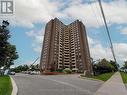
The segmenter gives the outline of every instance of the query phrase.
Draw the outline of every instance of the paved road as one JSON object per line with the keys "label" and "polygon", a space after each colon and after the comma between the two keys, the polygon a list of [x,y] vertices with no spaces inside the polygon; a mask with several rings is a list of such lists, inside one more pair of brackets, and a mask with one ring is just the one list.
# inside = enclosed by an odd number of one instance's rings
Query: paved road
{"label": "paved road", "polygon": [[78,78],[78,75],[53,75],[49,76],[41,75],[31,75],[19,74],[14,75],[16,76],[12,76],[16,82],[17,85],[19,89],[19,91],[18,95],[93,95],[97,90],[97,89],[104,83],[99,81],[95,81],[84,79],[82,79]]}

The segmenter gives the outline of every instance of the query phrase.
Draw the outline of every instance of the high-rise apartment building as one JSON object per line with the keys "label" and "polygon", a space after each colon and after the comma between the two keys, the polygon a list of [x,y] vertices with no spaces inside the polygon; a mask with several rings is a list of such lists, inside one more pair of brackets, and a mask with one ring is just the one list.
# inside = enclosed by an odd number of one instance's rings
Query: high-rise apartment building
{"label": "high-rise apartment building", "polygon": [[66,68],[70,68],[73,71],[83,72],[85,70],[90,71],[91,73],[92,69],[90,55],[89,50],[87,38],[85,27],[83,23],[81,21],[77,20],[68,25],[63,24],[63,23],[56,18],[51,20],[47,23],[45,30],[45,33],[44,38],[42,50],[40,63],[40,67],[41,71],[49,71],[62,70]]}

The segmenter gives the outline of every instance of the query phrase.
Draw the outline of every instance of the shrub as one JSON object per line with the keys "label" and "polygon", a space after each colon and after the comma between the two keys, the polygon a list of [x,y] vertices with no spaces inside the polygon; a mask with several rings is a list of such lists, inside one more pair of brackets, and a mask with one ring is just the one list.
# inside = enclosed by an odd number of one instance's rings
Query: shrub
{"label": "shrub", "polygon": [[55,71],[59,72],[63,72],[63,70],[59,69]]}
{"label": "shrub", "polygon": [[70,68],[66,68],[62,71],[67,74],[73,73],[72,72],[72,70]]}
{"label": "shrub", "polygon": [[98,64],[94,64],[93,70],[94,70],[95,75],[106,73],[107,73],[111,72],[116,71],[114,66],[111,64],[110,63],[110,62],[105,59],[102,59]]}
{"label": "shrub", "polygon": [[73,72],[78,72],[78,69],[77,68],[73,68],[72,71]]}

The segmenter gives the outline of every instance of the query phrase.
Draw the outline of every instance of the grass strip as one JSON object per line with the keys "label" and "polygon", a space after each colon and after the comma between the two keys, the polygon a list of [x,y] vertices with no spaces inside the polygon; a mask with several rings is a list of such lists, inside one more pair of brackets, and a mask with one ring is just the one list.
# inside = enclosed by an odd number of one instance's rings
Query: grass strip
{"label": "grass strip", "polygon": [[123,72],[120,72],[123,82],[123,83],[127,84],[127,73]]}
{"label": "grass strip", "polygon": [[[99,80],[106,81],[115,73],[113,72],[109,73],[106,73],[95,76],[87,77],[89,78],[98,79]],[[84,77],[84,75],[81,75],[81,77]]]}
{"label": "grass strip", "polygon": [[0,95],[11,95],[12,89],[12,87],[11,80],[9,76],[0,76]]}

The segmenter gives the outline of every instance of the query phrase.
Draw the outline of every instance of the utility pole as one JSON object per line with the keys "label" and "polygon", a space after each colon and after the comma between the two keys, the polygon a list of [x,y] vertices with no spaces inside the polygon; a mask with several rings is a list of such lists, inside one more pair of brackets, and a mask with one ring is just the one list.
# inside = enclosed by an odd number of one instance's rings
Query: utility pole
{"label": "utility pole", "polygon": [[101,0],[98,0],[101,11],[104,22],[106,30],[108,35],[109,40],[111,47],[110,45],[111,50],[115,63],[117,67],[117,71],[118,69],[116,58],[114,51],[114,50],[111,37],[110,35],[109,28],[108,28],[105,16],[102,5]]}

